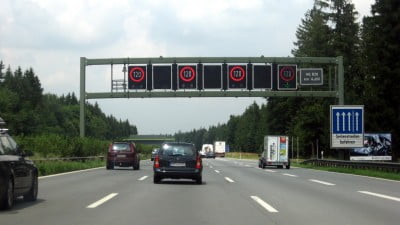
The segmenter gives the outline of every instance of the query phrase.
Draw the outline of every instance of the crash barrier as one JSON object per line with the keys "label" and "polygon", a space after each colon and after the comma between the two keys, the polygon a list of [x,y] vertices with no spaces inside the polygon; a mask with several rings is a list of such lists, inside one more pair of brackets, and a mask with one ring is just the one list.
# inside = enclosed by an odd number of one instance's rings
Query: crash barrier
{"label": "crash barrier", "polygon": [[82,162],[90,160],[96,160],[98,159],[103,161],[105,157],[106,156],[90,156],[88,157],[73,157],[55,158],[50,158],[36,159],[32,159],[32,161],[37,162],[54,161],[82,161]]}
{"label": "crash barrier", "polygon": [[315,166],[328,167],[338,167],[356,169],[368,169],[382,171],[400,173],[400,163],[377,162],[357,162],[353,161],[333,160],[332,160],[310,159],[303,162],[300,164],[310,164]]}

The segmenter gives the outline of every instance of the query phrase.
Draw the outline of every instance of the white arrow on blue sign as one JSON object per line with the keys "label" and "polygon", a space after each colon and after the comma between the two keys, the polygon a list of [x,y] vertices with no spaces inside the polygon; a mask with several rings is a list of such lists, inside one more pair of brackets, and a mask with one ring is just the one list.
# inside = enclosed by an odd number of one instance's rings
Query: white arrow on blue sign
{"label": "white arrow on blue sign", "polygon": [[345,106],[342,105],[338,106],[331,106],[331,148],[345,148],[358,146],[363,148],[364,122],[364,106]]}

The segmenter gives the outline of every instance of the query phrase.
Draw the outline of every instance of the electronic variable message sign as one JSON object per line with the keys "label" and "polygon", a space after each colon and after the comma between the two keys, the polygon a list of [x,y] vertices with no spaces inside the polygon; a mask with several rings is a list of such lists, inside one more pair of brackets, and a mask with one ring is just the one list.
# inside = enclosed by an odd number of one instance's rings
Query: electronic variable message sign
{"label": "electronic variable message sign", "polygon": [[222,64],[203,64],[203,89],[220,89],[224,88],[221,86],[223,85],[222,80]]}
{"label": "electronic variable message sign", "polygon": [[152,68],[152,81],[153,85],[152,89],[172,89],[172,65],[170,64],[154,64]]}
{"label": "electronic variable message sign", "polygon": [[142,89],[146,89],[147,84],[146,80],[147,81],[146,77],[147,75],[147,66],[145,65],[136,65],[132,66],[128,66],[128,89],[137,89],[135,90]]}
{"label": "electronic variable message sign", "polygon": [[278,90],[297,90],[297,65],[291,64],[293,65],[278,65],[277,75],[278,77]]}
{"label": "electronic variable message sign", "polygon": [[228,89],[246,89],[247,87],[247,64],[228,64],[227,74],[228,82]]}
{"label": "electronic variable message sign", "polygon": [[253,89],[272,89],[272,65],[260,64],[253,64],[253,65],[252,71],[253,79],[252,85]]}
{"label": "electronic variable message sign", "polygon": [[179,64],[178,66],[177,73],[178,89],[197,89],[197,65],[195,64]]}

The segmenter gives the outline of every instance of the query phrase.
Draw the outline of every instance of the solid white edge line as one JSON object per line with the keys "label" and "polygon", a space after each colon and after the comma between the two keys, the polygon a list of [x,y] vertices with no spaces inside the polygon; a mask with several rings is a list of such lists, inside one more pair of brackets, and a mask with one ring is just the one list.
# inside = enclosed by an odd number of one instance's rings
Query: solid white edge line
{"label": "solid white edge line", "polygon": [[138,179],[140,181],[146,180],[144,179],[148,178],[148,176],[144,176]]}
{"label": "solid white edge line", "polygon": [[56,174],[44,176],[37,177],[40,179],[42,179],[47,178],[60,176],[65,175],[77,173],[89,171],[94,170],[105,168],[106,167],[99,167],[95,168],[87,169],[83,170],[79,170],[68,172]]}
{"label": "solid white edge line", "polygon": [[95,208],[99,206],[107,201],[111,199],[117,195],[119,194],[117,193],[112,193],[99,200],[95,202],[88,206],[86,207],[89,208]]}
{"label": "solid white edge line", "polygon": [[270,205],[261,199],[257,196],[250,196],[251,198],[265,209],[269,212],[274,213],[280,212],[274,208]]}
{"label": "solid white edge line", "polygon": [[313,179],[309,179],[309,181],[322,184],[329,186],[333,186],[337,184],[335,184],[323,181]]}
{"label": "solid white edge line", "polygon": [[226,180],[231,183],[235,182],[235,181],[228,177],[225,177]]}
{"label": "solid white edge line", "polygon": [[220,171],[219,170],[215,170],[216,173],[220,173]]}
{"label": "solid white edge line", "polygon": [[370,192],[366,191],[359,191],[357,192],[373,196],[387,199],[400,202],[400,198],[390,196],[377,193]]}
{"label": "solid white edge line", "polygon": [[285,173],[281,174],[283,175],[293,177],[297,177],[299,176],[291,174]]}

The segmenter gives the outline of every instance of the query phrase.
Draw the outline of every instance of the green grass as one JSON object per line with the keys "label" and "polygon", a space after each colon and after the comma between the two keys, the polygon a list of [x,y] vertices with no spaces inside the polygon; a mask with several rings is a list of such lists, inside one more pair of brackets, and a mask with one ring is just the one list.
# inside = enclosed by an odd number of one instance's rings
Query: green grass
{"label": "green grass", "polygon": [[39,176],[43,176],[48,175],[60,173],[86,169],[100,167],[105,166],[105,161],[97,160],[89,160],[84,162],[74,161],[44,161],[34,162],[37,167],[39,171]]}
{"label": "green grass", "polygon": [[297,167],[312,169],[321,170],[326,171],[343,173],[359,175],[381,178],[393,180],[400,180],[400,174],[396,173],[366,169],[354,169],[350,168],[334,167],[328,167],[314,166],[310,164],[301,164],[293,162],[295,160],[292,160],[291,165]]}
{"label": "green grass", "polygon": [[237,152],[228,152],[230,153],[226,153],[225,157],[232,158],[241,159],[239,158],[244,159],[259,159],[259,157],[257,153],[253,153],[241,152],[243,153]]}

